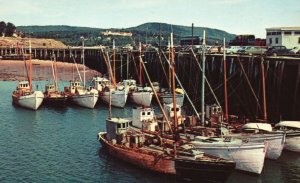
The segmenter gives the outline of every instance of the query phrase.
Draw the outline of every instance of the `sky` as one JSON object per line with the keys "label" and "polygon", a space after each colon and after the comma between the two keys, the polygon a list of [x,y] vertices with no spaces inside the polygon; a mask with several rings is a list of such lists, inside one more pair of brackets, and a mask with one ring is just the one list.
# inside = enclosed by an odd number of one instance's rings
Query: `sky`
{"label": "sky", "polygon": [[235,34],[253,34],[257,37],[266,38],[265,28],[276,27],[300,26],[300,0],[0,0],[0,21],[11,22],[17,26],[26,25],[62,25],[79,26],[101,28],[127,28],[137,26],[144,23],[151,22],[159,22],[177,25],[191,26],[192,22],[196,26],[213,28],[223,30]]}

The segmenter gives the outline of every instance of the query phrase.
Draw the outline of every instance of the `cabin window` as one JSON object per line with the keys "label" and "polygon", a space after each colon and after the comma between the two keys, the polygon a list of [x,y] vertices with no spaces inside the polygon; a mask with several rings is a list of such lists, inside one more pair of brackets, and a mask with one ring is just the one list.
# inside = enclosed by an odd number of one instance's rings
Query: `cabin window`
{"label": "cabin window", "polygon": [[117,128],[121,128],[121,124],[117,124]]}
{"label": "cabin window", "polygon": [[145,114],[145,112],[142,112],[142,116],[146,115]]}
{"label": "cabin window", "polygon": [[278,44],[279,40],[278,38],[275,38],[275,43]]}
{"label": "cabin window", "polygon": [[298,43],[300,44],[300,36],[298,39]]}
{"label": "cabin window", "polygon": [[148,112],[147,115],[151,115],[151,112]]}
{"label": "cabin window", "polygon": [[126,123],[123,123],[122,126],[122,128],[126,128]]}

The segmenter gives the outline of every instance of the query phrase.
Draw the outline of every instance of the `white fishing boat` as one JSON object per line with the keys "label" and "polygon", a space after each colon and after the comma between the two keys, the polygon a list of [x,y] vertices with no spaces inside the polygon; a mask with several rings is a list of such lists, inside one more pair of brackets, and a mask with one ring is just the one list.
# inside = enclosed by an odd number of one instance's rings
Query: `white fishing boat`
{"label": "white fishing boat", "polygon": [[70,85],[69,87],[65,87],[65,91],[67,94],[71,102],[79,106],[89,108],[94,108],[95,104],[96,105],[98,98],[98,91],[94,89],[88,90],[83,86],[82,87],[81,82],[77,81],[70,81]]}
{"label": "white fishing boat", "polygon": [[270,124],[266,123],[248,123],[242,126],[242,133],[233,133],[226,136],[228,136],[237,138],[241,139],[245,141],[254,142],[264,142],[264,141],[268,142],[266,157],[266,158],[271,159],[278,159],[282,153],[286,137],[286,134],[282,132],[274,132],[272,131],[272,127]]}
{"label": "white fishing boat", "polygon": [[107,104],[109,104],[109,98],[110,92],[108,91],[111,91],[111,105],[115,107],[124,108],[125,105],[128,97],[128,93],[125,89],[121,90],[116,89],[113,87],[106,87],[99,95],[101,100]]}
{"label": "white fishing boat", "polygon": [[278,131],[282,131],[286,133],[286,140],[284,145],[284,149],[287,150],[296,152],[300,152],[300,121],[282,121],[275,125],[275,130]]}
{"label": "white fishing boat", "polygon": [[208,154],[211,154],[222,158],[231,160],[236,162],[236,169],[239,170],[256,174],[261,174],[264,165],[264,161],[266,153],[267,144],[259,142],[257,143],[242,141],[241,139],[227,138],[213,138],[200,136],[196,136],[194,141],[189,142],[194,145],[196,149],[200,150]]}
{"label": "white fishing boat", "polygon": [[[163,92],[159,93],[159,97],[162,103],[165,104],[169,104],[173,103],[173,94],[171,92],[165,91],[167,92]],[[182,93],[176,92],[176,104],[181,105],[179,106],[183,106],[184,100],[184,93]]]}
{"label": "white fishing boat", "polygon": [[[12,100],[13,104],[18,105],[18,106],[34,110],[37,110],[41,105],[44,99],[44,94],[40,91],[33,91],[32,88],[32,72],[31,47],[31,43],[29,43],[29,51],[30,55],[29,66],[29,75],[28,80],[22,81],[19,82],[15,90],[12,95]],[[24,61],[25,65],[25,69],[27,70],[26,63],[25,59]]]}
{"label": "white fishing boat", "polygon": [[153,92],[151,88],[149,87],[141,87],[136,85],[136,81],[132,79],[128,80],[124,80],[123,82],[125,86],[125,89],[128,90],[129,94],[128,92],[129,97],[129,101],[135,104],[145,106],[150,106],[153,96]]}
{"label": "white fishing boat", "polygon": [[17,86],[17,90],[13,92],[12,96],[13,102],[13,104],[26,108],[36,110],[40,107],[42,103],[44,98],[44,94],[40,91],[32,91],[30,88],[29,82],[27,81],[20,81]]}

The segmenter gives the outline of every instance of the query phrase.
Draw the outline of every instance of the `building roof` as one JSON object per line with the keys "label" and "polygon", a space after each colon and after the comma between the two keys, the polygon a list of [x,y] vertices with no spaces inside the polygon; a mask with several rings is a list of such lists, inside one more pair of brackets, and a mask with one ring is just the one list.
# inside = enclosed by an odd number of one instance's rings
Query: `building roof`
{"label": "building roof", "polygon": [[298,31],[299,30],[300,32],[300,27],[272,27],[270,28],[266,28],[266,31],[283,31],[287,30],[288,31],[297,30]]}

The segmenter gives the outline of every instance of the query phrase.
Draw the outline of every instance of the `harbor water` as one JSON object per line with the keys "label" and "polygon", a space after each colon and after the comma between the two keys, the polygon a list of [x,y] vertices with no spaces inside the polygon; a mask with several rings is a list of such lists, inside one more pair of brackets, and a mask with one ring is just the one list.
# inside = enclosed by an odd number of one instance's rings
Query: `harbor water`
{"label": "harbor water", "polygon": [[[131,183],[136,182],[151,183],[177,182],[172,176],[159,175],[144,170],[115,159],[105,152],[102,148],[96,137],[98,132],[105,130],[105,120],[108,116],[108,107],[102,105],[98,105],[93,109],[88,109],[72,106],[57,108],[43,106],[37,111],[33,111],[13,106],[12,103],[11,95],[16,86],[17,82],[7,81],[2,81],[0,84],[0,182],[105,182],[122,183],[126,182]],[[277,160],[266,160],[262,174],[259,176],[250,175],[236,171],[228,179],[227,183],[249,183],[256,182],[260,183],[295,182],[300,182],[300,154],[284,151],[281,157]],[[132,107],[128,106],[124,109],[113,108],[113,116],[130,117]],[[43,89],[43,82],[38,82],[39,89]]]}

